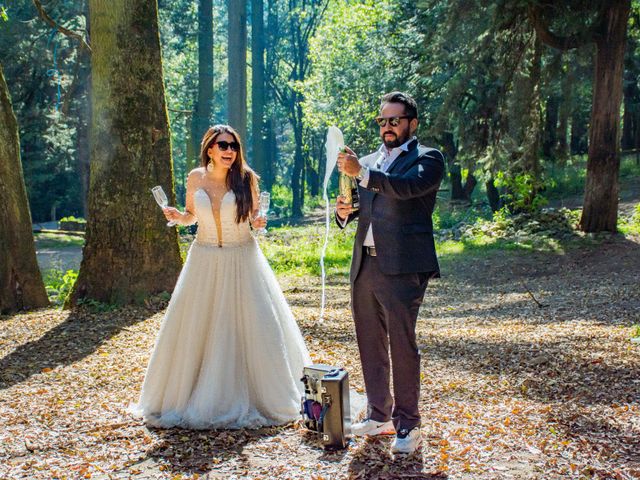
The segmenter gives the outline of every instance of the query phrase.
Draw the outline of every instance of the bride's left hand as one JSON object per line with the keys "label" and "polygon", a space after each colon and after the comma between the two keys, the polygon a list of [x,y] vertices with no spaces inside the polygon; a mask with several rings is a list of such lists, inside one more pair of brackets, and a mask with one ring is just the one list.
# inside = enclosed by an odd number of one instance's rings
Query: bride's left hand
{"label": "bride's left hand", "polygon": [[260,229],[265,228],[267,224],[267,220],[266,217],[259,216],[255,216],[251,222],[251,225],[253,229]]}

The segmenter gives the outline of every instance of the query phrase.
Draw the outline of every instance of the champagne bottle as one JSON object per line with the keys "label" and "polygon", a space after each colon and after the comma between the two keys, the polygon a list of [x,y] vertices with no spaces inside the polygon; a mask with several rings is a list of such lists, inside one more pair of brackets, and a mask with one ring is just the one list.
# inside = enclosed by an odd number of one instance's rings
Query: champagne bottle
{"label": "champagne bottle", "polygon": [[355,179],[343,173],[340,173],[339,180],[339,186],[340,194],[345,197],[345,203],[351,203],[354,212],[359,209],[359,196],[358,191],[357,184]]}

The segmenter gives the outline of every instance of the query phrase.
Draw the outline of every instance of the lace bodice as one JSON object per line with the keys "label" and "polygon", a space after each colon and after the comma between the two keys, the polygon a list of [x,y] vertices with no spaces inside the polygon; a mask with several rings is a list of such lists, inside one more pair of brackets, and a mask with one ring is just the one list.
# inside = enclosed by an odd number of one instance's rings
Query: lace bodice
{"label": "lace bodice", "polygon": [[225,193],[222,199],[220,209],[220,220],[222,236],[218,240],[218,235],[215,218],[213,213],[211,200],[206,191],[202,189],[199,189],[194,192],[194,207],[198,223],[198,227],[196,239],[199,243],[211,244],[224,247],[244,244],[252,240],[249,223],[248,221],[241,222],[240,224],[236,223],[236,201],[235,194],[231,190]]}

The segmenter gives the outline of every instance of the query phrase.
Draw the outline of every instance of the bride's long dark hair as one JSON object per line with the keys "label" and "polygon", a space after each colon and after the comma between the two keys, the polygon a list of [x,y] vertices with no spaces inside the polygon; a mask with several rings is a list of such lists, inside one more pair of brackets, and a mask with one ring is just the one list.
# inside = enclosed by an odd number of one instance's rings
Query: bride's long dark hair
{"label": "bride's long dark hair", "polygon": [[201,142],[200,161],[201,166],[206,168],[211,161],[207,152],[213,145],[219,135],[226,133],[232,136],[239,146],[235,161],[231,166],[226,178],[227,188],[233,190],[236,198],[237,213],[236,222],[239,223],[247,220],[252,210],[253,202],[252,191],[257,189],[257,185],[259,177],[248,165],[245,160],[242,143],[239,135],[230,125],[214,125],[207,130]]}

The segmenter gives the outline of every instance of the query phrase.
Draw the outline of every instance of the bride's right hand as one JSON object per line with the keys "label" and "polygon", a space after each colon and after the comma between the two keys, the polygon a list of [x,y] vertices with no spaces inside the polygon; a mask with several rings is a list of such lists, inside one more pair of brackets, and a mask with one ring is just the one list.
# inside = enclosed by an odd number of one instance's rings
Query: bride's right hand
{"label": "bride's right hand", "polygon": [[178,221],[182,219],[183,215],[181,212],[174,207],[166,207],[162,209],[165,216],[167,220],[172,221]]}

